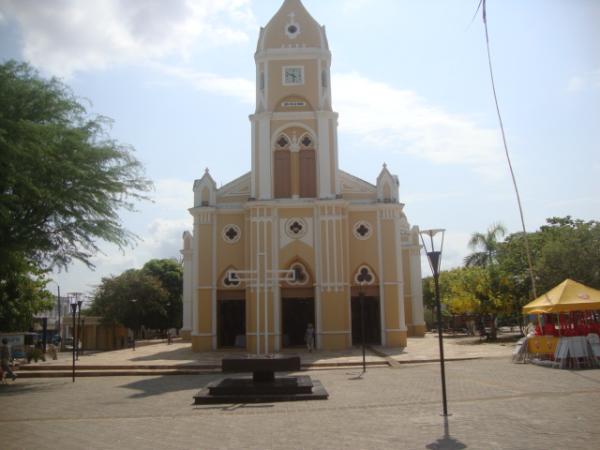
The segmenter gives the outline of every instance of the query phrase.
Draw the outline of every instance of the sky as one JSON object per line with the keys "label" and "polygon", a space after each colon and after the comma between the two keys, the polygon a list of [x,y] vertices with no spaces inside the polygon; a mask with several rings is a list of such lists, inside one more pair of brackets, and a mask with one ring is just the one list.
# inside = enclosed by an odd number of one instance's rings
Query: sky
{"label": "sky", "polygon": [[[124,250],[102,243],[102,253],[93,258],[94,271],[78,263],[53,274],[52,291],[92,293],[103,277],[137,267],[154,258],[180,258],[181,234],[192,227],[193,180],[200,178],[207,167],[220,187],[250,170],[250,114],[254,113],[255,53],[259,29],[275,14],[283,0],[0,0],[0,61],[13,59],[29,61],[44,76],[58,76],[88,105],[91,112],[113,118],[112,137],[135,148],[135,156],[145,165],[147,177],[154,181],[153,202],[138,203],[136,212],[121,212],[122,224],[141,238],[136,247]],[[491,90],[482,17],[473,19],[479,0],[303,0],[305,7],[326,29],[332,53],[332,81],[333,109],[339,113],[339,167],[374,184],[384,162],[400,181],[400,200],[412,226],[447,229],[442,268],[458,267],[470,251],[467,245],[470,235],[501,221],[511,233],[520,231],[519,214],[504,152]],[[510,151],[520,189],[528,232],[538,229],[548,217],[569,215],[589,221],[600,217],[600,0],[487,0],[488,21],[496,84]],[[422,273],[430,274],[426,262]]]}

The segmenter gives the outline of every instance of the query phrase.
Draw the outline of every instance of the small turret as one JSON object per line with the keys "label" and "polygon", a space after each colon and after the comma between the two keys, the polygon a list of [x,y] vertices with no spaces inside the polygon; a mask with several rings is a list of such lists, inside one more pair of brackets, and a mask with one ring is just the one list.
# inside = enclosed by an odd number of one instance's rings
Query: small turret
{"label": "small turret", "polygon": [[194,182],[194,207],[205,207],[214,206],[216,203],[216,195],[217,187],[216,183],[211,176],[207,167],[202,178]]}
{"label": "small turret", "polygon": [[377,179],[377,201],[384,203],[395,203],[399,202],[399,181],[397,176],[391,174],[387,168],[385,162],[381,171]]}

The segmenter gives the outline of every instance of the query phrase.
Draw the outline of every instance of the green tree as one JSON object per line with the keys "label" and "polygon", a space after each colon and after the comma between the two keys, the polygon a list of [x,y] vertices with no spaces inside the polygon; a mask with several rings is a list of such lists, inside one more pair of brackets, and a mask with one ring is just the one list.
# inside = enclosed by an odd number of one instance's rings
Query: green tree
{"label": "green tree", "polygon": [[498,238],[504,237],[506,233],[506,229],[502,224],[498,223],[488,228],[487,232],[485,234],[477,232],[472,235],[467,246],[474,252],[466,257],[464,261],[467,267],[487,267],[496,263],[496,254],[499,245]]}
{"label": "green tree", "polygon": [[90,115],[81,100],[75,97],[71,90],[57,79],[44,79],[27,64],[10,61],[0,65],[0,193],[0,293],[2,300],[0,307],[0,323],[3,330],[29,328],[28,318],[42,309],[46,296],[44,274],[52,267],[66,268],[74,259],[93,267],[90,259],[98,250],[97,243],[102,240],[116,244],[122,249],[135,242],[136,236],[124,229],[118,215],[119,209],[132,210],[135,201],[146,198],[145,194],[152,186],[144,176],[142,166],[132,155],[132,149],[111,139],[108,133],[111,123],[106,117]]}
{"label": "green tree", "polygon": [[440,282],[444,287],[441,295],[451,314],[463,314],[470,313],[485,317],[489,317],[491,321],[490,339],[494,341],[497,337],[496,320],[499,314],[511,313],[514,309],[514,303],[511,296],[512,282],[509,276],[504,274],[494,266],[490,268],[476,267],[465,267],[443,272],[440,278]]}
{"label": "green tree", "polygon": [[46,289],[47,279],[44,272],[29,264],[25,261],[19,261],[19,270],[4,271],[0,272],[0,330],[5,332],[20,331],[26,331],[31,328],[33,316],[37,313],[51,309],[53,305],[53,297]]}
{"label": "green tree", "polygon": [[175,259],[154,259],[147,262],[142,268],[142,272],[152,276],[159,280],[163,288],[167,291],[169,298],[167,306],[167,324],[166,328],[181,328],[182,324],[182,317],[183,303],[182,299],[183,293],[183,269],[181,264]]}
{"label": "green tree", "polygon": [[163,330],[168,328],[168,313],[169,293],[163,286],[159,279],[140,270],[131,269],[117,276],[103,278],[101,284],[96,290],[89,310],[89,314],[102,316],[105,323],[119,323],[137,332],[143,326],[149,329]]}
{"label": "green tree", "polygon": [[0,270],[9,270],[15,259],[22,257],[40,267],[66,267],[74,258],[92,267],[90,259],[98,250],[97,241],[102,240],[113,243],[123,248],[135,241],[135,236],[124,229],[118,215],[119,209],[132,210],[136,200],[143,199],[152,184],[144,177],[142,166],[131,154],[131,148],[118,143],[108,135],[110,121],[104,117],[90,115],[80,99],[76,98],[69,88],[57,79],[45,80],[27,64],[10,61],[0,65],[0,199]]}
{"label": "green tree", "polygon": [[[528,235],[533,257],[534,272],[538,288],[538,296],[568,278],[600,290],[600,221],[585,221],[568,217],[562,218],[555,217],[547,219],[547,224],[543,226],[537,231]],[[520,295],[524,302],[531,299],[531,287],[527,271],[527,262],[524,250],[523,233],[516,233],[508,236],[504,243],[499,246],[498,253],[498,260],[502,270],[514,277],[520,290]]]}

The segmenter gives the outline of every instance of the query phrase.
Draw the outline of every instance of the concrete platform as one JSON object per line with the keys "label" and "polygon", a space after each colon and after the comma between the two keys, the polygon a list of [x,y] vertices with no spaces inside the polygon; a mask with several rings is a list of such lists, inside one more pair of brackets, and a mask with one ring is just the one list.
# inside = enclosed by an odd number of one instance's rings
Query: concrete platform
{"label": "concrete platform", "polygon": [[295,377],[284,377],[276,378],[274,382],[264,383],[256,383],[250,378],[229,378],[211,383],[197,393],[194,397],[195,405],[210,404],[234,404],[283,402],[317,400],[327,400],[329,395],[319,380],[312,380],[310,376],[303,375]]}

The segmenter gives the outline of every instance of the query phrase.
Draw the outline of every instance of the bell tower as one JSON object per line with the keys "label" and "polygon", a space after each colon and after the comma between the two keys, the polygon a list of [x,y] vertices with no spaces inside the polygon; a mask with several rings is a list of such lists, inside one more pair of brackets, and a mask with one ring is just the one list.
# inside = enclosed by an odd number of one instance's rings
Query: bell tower
{"label": "bell tower", "polygon": [[277,13],[260,32],[255,58],[256,66],[256,112],[250,117],[252,132],[252,152],[251,197],[257,200],[290,199],[334,199],[341,194],[338,166],[337,137],[337,113],[332,111],[330,74],[331,56],[324,27],[318,24],[307,11],[300,0],[285,0]]}

